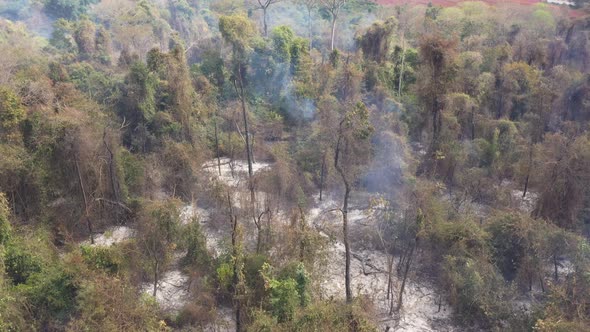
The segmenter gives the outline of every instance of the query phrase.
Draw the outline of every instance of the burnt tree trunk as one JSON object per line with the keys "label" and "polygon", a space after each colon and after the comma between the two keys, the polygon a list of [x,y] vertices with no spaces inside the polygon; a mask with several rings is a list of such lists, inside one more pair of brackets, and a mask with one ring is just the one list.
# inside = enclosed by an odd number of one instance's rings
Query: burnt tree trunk
{"label": "burnt tree trunk", "polygon": [[320,185],[319,200],[322,201],[323,187],[324,183],[325,169],[326,155],[325,152],[322,159],[322,163],[320,173]]}
{"label": "burnt tree trunk", "polygon": [[253,208],[255,201],[255,196],[252,175],[253,177],[252,156],[250,141],[250,135],[247,116],[246,103],[243,82],[241,67],[238,64],[238,79],[237,77],[239,87],[236,87],[236,91],[239,88],[239,95],[241,103],[244,126],[246,145],[246,149],[248,165],[248,171],[249,179],[248,183],[251,196],[251,204]]}
{"label": "burnt tree trunk", "polygon": [[234,212],[233,205],[231,198],[231,195],[228,191],[227,194],[228,210],[232,229],[231,234],[232,256],[234,257],[232,285],[234,293],[234,298],[236,326],[236,332],[242,332],[241,319],[241,304],[239,290],[239,266],[238,257],[239,253],[238,246],[238,219]]}
{"label": "burnt tree trunk", "polygon": [[396,312],[400,310],[403,304],[403,295],[405,288],[408,276],[409,271],[411,266],[413,255],[415,248],[415,243],[410,244],[410,251],[409,251],[407,259],[405,261],[404,274],[402,280],[398,297],[398,301],[396,309]]}
{"label": "burnt tree trunk", "polygon": [[216,152],[217,164],[219,176],[221,176],[221,165],[220,158],[219,145],[218,130],[217,119],[215,115],[214,118],[214,124],[215,146]]}
{"label": "burnt tree trunk", "polygon": [[158,272],[159,268],[159,262],[156,258],[154,268],[154,276],[153,293],[153,297],[156,297],[157,293],[157,288],[159,276]]}
{"label": "burnt tree trunk", "polygon": [[532,155],[533,157],[532,141],[529,147],[528,163],[527,172],[527,173],[524,186],[522,198],[525,198],[527,193],[529,182],[530,175],[532,168]]}
{"label": "burnt tree trunk", "polygon": [[[115,158],[114,154],[109,145],[106,138],[106,129],[103,134],[103,142],[108,154],[109,173],[111,188],[113,196],[113,200],[118,204],[121,204],[119,185],[117,178],[117,175],[115,162]],[[119,208],[115,208],[115,214],[117,222],[120,222],[120,212],[121,212]]]}

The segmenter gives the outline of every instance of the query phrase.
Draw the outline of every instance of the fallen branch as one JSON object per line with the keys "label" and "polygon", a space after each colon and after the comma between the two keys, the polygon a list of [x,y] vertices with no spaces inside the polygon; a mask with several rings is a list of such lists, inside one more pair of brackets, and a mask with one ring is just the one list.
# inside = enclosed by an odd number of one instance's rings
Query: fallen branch
{"label": "fallen branch", "polygon": [[131,213],[132,211],[131,209],[124,204],[120,202],[113,201],[105,198],[95,198],[95,201],[100,201],[108,203],[112,205],[118,206]]}

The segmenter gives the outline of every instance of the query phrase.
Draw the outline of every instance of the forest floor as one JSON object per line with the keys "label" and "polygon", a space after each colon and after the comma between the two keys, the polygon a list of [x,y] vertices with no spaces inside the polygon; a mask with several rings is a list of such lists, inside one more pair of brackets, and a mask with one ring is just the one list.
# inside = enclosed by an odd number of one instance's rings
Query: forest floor
{"label": "forest floor", "polygon": [[[420,332],[425,331],[456,331],[451,319],[452,310],[426,278],[421,278],[414,272],[419,270],[414,267],[409,275],[403,296],[403,307],[390,315],[391,300],[387,299],[387,285],[388,279],[387,266],[388,256],[367,239],[375,237],[376,219],[370,217],[368,206],[371,195],[357,192],[354,196],[354,205],[367,207],[363,209],[351,209],[349,215],[352,252],[351,269],[353,296],[361,296],[373,303],[373,313],[379,329],[384,331],[388,326],[394,331]],[[328,195],[320,202],[318,197],[314,197],[315,205],[309,212],[307,218],[319,235],[327,239],[322,261],[318,265],[320,298],[327,300],[344,298],[344,279],[345,259],[342,238],[341,216],[337,212],[341,202],[332,195]],[[163,310],[171,313],[179,311],[190,299],[191,279],[181,268],[179,262],[184,253],[178,251],[158,284],[156,300]],[[213,256],[219,256],[228,247],[229,229],[211,223],[213,212],[190,203],[181,209],[181,223],[199,222],[210,252]],[[204,165],[211,175],[232,189],[234,204],[239,206],[240,198],[246,190],[247,166],[246,161],[234,161],[231,165],[228,160],[222,160],[220,177],[215,160]],[[124,226],[116,226],[95,237],[95,245],[108,246],[124,241],[134,236],[134,229]],[[204,331],[235,331],[233,308],[221,305],[216,309],[218,316],[214,324],[204,327]],[[397,302],[401,281],[397,273],[393,273],[394,306]],[[255,245],[255,231],[245,232],[246,245]],[[254,163],[254,172],[270,169],[273,165],[266,163]],[[142,290],[150,295],[153,291],[153,283],[142,284]],[[257,193],[257,200],[263,200],[264,193]],[[279,212],[275,215],[280,219],[283,214]],[[290,220],[282,220],[286,224],[290,224]]]}
{"label": "forest floor", "polygon": [[[371,200],[379,195],[356,191],[352,194],[349,212],[349,230],[351,245],[351,276],[353,295],[369,301],[372,305],[372,310],[376,325],[382,330],[417,332],[430,331],[458,331],[452,320],[452,309],[433,285],[430,273],[425,273],[420,265],[420,253],[416,254],[415,262],[410,271],[403,294],[403,304],[400,310],[391,310],[397,306],[402,280],[402,273],[392,273],[393,301],[387,297],[388,269],[388,259],[393,259],[394,270],[400,256],[389,257],[380,246],[377,219],[372,213]],[[340,209],[340,195],[326,193],[321,202],[317,194],[313,199],[313,206],[306,215],[307,222],[327,244],[323,248],[323,254],[314,267],[318,282],[316,295],[325,300],[343,299],[345,294],[344,283],[345,260]],[[171,263],[158,284],[156,300],[164,311],[171,313],[178,312],[191,298],[191,278],[182,269],[179,262],[184,253],[176,252]],[[199,222],[209,251],[215,258],[229,249],[229,225],[214,222],[214,211],[192,204],[182,206],[180,217],[182,223]],[[220,181],[230,189],[233,204],[238,208],[248,195],[247,182],[247,165],[246,161],[223,159],[219,169],[216,160],[208,162],[204,166],[214,181]],[[113,226],[103,233],[95,236],[95,246],[109,246],[135,237],[135,229],[125,226]],[[216,310],[218,316],[213,324],[203,327],[205,331],[235,331],[233,308],[221,305]],[[523,199],[522,191],[512,190],[513,204],[524,212],[531,212],[537,195],[533,192]],[[245,221],[244,240],[246,246],[254,248],[256,244],[256,231],[253,221]],[[291,222],[283,211],[276,210],[274,222],[288,226]],[[272,169],[273,164],[258,162],[253,165],[253,173]],[[515,304],[530,307],[536,299],[527,297],[517,300]],[[484,213],[485,207],[470,202],[466,208]],[[141,289],[148,294],[153,293],[153,283],[143,283]],[[264,204],[266,193],[256,192],[258,204]]]}

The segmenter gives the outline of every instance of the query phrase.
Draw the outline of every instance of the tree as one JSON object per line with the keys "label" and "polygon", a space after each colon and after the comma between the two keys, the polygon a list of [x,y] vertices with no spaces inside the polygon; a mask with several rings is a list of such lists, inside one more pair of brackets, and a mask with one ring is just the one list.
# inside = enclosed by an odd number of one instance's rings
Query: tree
{"label": "tree", "polygon": [[438,35],[426,35],[420,42],[420,55],[421,61],[418,94],[425,109],[426,113],[426,117],[431,117],[431,141],[429,149],[429,157],[422,164],[419,173],[427,171],[432,172],[439,157],[440,151],[440,139],[442,127],[442,112],[445,106],[444,99],[454,74],[453,59],[455,43],[445,39]]}
{"label": "tree", "polygon": [[81,59],[84,60],[90,59],[94,55],[96,48],[96,43],[95,39],[96,35],[96,28],[93,22],[86,18],[85,19],[78,21],[74,34],[74,38],[78,47],[78,53]]}
{"label": "tree", "polygon": [[178,209],[178,202],[172,199],[171,200],[160,202],[148,202],[141,215],[141,221],[138,231],[138,244],[143,254],[148,261],[150,270],[153,280],[153,286],[152,295],[155,297],[157,293],[161,272],[165,270],[166,265],[170,259],[171,250],[175,247],[178,235],[179,216]]}
{"label": "tree", "polygon": [[590,168],[590,142],[586,135],[575,138],[567,137],[557,133],[547,135],[541,151],[538,156],[542,158],[539,178],[544,179],[536,206],[533,212],[533,216],[548,219],[560,226],[567,229],[575,229],[579,227],[579,215],[588,193],[587,189],[590,179],[588,172]]}
{"label": "tree", "polygon": [[330,46],[330,50],[334,52],[335,44],[336,24],[342,9],[350,0],[320,0],[323,8],[330,14],[331,23]]}
{"label": "tree", "polygon": [[49,0],[45,2],[45,10],[51,15],[58,18],[75,19],[84,14],[90,5],[99,2],[99,0]]}
{"label": "tree", "polygon": [[232,75],[234,88],[240,100],[244,125],[244,131],[248,164],[249,186],[251,194],[251,203],[253,207],[255,201],[254,192],[254,188],[252,180],[253,173],[252,166],[253,158],[250,141],[250,133],[248,125],[248,119],[246,105],[246,98],[244,86],[244,79],[247,63],[247,56],[248,44],[250,40],[254,35],[254,28],[252,22],[245,17],[240,15],[232,15],[228,16],[222,16],[219,21],[219,28],[223,38],[232,46]]}
{"label": "tree", "polygon": [[256,0],[256,1],[258,5],[257,9],[258,9],[262,10],[263,14],[263,32],[265,37],[268,36],[267,12],[270,6],[279,2],[283,0]]}
{"label": "tree", "polygon": [[308,28],[309,50],[310,54],[313,46],[313,30],[312,11],[313,11],[318,8],[320,4],[318,0],[297,0],[299,1],[297,2],[306,7],[307,14]]}
{"label": "tree", "polygon": [[361,36],[356,40],[363,52],[363,56],[368,60],[380,63],[388,59],[392,50],[392,38],[396,28],[397,21],[393,16],[384,22],[375,23]]}
{"label": "tree", "polygon": [[22,104],[20,97],[11,89],[4,86],[0,86],[0,138],[1,136],[0,142],[5,140],[9,142],[17,139],[19,135],[18,126],[25,118],[25,109]]}
{"label": "tree", "polygon": [[368,150],[366,145],[359,144],[367,140],[372,133],[373,129],[369,122],[369,111],[365,104],[358,102],[354,105],[348,105],[349,109],[345,111],[339,123],[336,134],[336,143],[334,149],[334,166],[341,178],[344,188],[343,204],[341,209],[343,226],[343,240],[345,248],[345,282],[346,300],[349,304],[352,300],[352,295],[350,269],[350,248],[348,226],[348,205],[354,179],[357,174],[355,174],[355,158],[359,158],[362,150]]}

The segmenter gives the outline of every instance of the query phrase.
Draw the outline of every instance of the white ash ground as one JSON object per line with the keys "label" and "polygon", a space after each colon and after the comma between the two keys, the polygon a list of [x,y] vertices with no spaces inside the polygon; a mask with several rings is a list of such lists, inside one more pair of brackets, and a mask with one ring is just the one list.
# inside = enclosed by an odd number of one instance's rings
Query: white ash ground
{"label": "white ash ground", "polygon": [[[106,231],[100,234],[94,234],[94,246],[102,246],[106,247],[114,245],[130,239],[135,236],[135,229],[125,226],[112,226],[114,227],[109,227]],[[87,244],[91,244],[89,240],[88,240],[83,243]]]}
{"label": "white ash ground", "polygon": [[[375,308],[380,330],[384,330],[389,326],[395,331],[419,332],[426,331],[455,331],[451,318],[452,310],[435,289],[426,283],[417,283],[411,274],[405,286],[402,309],[397,313],[390,315],[390,302],[387,298],[387,257],[381,250],[365,249],[351,249],[351,285],[354,296],[363,296],[372,300]],[[319,229],[321,233],[332,238],[332,245],[328,252],[324,267],[321,296],[326,299],[334,298],[343,299],[345,294],[344,280],[345,260],[345,249],[341,240],[342,226],[341,216],[338,210],[340,204],[331,198],[327,198],[316,207],[310,211],[310,216],[315,227]],[[353,233],[367,235],[375,228],[374,221],[368,217],[366,211],[359,209],[349,209],[349,224],[352,247],[357,247]],[[401,281],[395,272],[393,276],[394,291],[396,299]]]}
{"label": "white ash ground", "polygon": [[[439,312],[439,297],[433,287],[419,284],[411,280],[407,283],[404,295],[404,305],[401,311],[393,316],[389,314],[389,302],[386,298],[387,282],[385,254],[377,250],[365,249],[354,251],[351,271],[354,296],[365,296],[373,301],[377,312],[378,324],[380,328],[391,327],[396,331],[455,331],[450,321],[451,311],[447,304],[441,303]],[[341,241],[341,217],[333,210],[339,208],[340,203],[332,199],[328,199],[318,203],[309,211],[308,220],[323,235],[332,239],[328,250],[321,288],[321,298],[325,299],[336,298],[341,300],[344,296],[344,247]],[[168,312],[178,312],[190,299],[190,279],[177,265],[182,254],[177,253],[169,271],[163,273],[157,287],[156,299],[162,309]],[[230,165],[229,159],[223,158],[220,177],[216,159],[204,164],[205,169],[216,179],[233,189],[232,196],[238,206],[241,198],[247,191],[247,161],[234,160]],[[191,204],[183,207],[180,214],[181,223],[185,225],[197,220],[201,225],[211,255],[218,256],[225,247],[229,234],[210,224],[210,211]],[[135,237],[135,230],[125,226],[116,226],[95,237],[95,246],[110,246]],[[204,327],[204,331],[216,332],[235,331],[234,309],[222,306],[217,308],[216,323]],[[349,213],[350,226],[361,225],[366,228],[370,223],[365,224],[367,217],[363,210],[351,209]],[[270,163],[258,162],[253,164],[253,171],[258,172],[273,167]],[[145,293],[153,294],[153,283],[144,283],[141,288]],[[264,204],[265,193],[260,192],[255,195],[260,204]],[[394,284],[400,284],[396,277]],[[280,219],[281,213],[276,214]]]}
{"label": "white ash ground", "polygon": [[[233,188],[237,188],[239,186],[246,186],[248,177],[248,163],[244,160],[231,160],[228,158],[219,158],[220,165],[218,165],[218,160],[216,159],[210,161],[204,164],[203,168],[211,174],[212,178],[217,179],[221,182]],[[264,162],[254,162],[252,165],[253,174],[272,167],[272,164]],[[221,174],[218,172],[221,171]]]}

